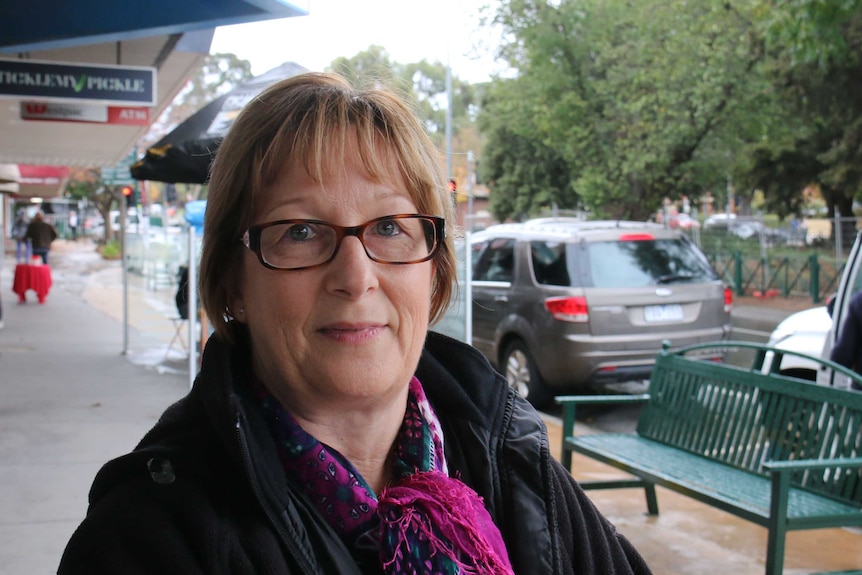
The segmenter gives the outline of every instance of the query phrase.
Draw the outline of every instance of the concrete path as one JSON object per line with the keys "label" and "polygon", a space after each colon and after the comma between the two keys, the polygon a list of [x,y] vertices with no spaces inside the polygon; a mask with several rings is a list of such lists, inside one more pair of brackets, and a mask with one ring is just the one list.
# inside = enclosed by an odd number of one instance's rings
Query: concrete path
{"label": "concrete path", "polygon": [[53,286],[45,304],[37,304],[34,292],[27,292],[28,302],[20,305],[11,290],[15,261],[7,257],[0,273],[0,289],[5,327],[0,333],[0,560],[1,575],[37,575],[55,573],[64,545],[87,511],[87,494],[95,473],[105,461],[131,450],[146,431],[150,429],[164,409],[187,392],[189,379],[181,361],[162,362],[172,330],[163,303],[174,295],[147,291],[141,286],[130,289],[134,320],[149,331],[131,328],[129,354],[121,355],[123,347],[121,272],[118,261],[105,265],[91,247],[74,250],[60,244],[52,253]]}

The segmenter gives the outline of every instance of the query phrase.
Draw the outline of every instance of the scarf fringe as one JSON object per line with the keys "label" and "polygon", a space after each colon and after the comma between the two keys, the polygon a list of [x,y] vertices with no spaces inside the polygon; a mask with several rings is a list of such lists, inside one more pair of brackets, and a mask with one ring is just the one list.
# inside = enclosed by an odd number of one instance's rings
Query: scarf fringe
{"label": "scarf fringe", "polygon": [[395,567],[396,573],[412,571],[409,567],[426,569],[431,566],[427,558],[419,565],[413,565],[411,542],[428,542],[431,558],[442,553],[463,574],[491,573],[504,575],[513,574],[502,537],[478,495],[464,483],[438,472],[417,472],[405,477],[397,484],[383,490],[379,498],[378,513],[382,522],[381,560],[384,568]]}

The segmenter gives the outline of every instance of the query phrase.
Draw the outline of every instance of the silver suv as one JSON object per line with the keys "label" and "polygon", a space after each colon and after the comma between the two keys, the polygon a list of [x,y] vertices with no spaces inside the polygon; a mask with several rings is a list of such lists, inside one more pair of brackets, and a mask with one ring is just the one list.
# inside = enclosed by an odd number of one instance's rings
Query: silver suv
{"label": "silver suv", "polygon": [[600,384],[648,379],[662,340],[670,340],[674,347],[728,338],[733,291],[723,283],[703,253],[682,232],[643,222],[611,221],[584,221],[565,218],[552,218],[492,226],[471,236],[472,278],[472,342],[507,378],[510,384],[537,406],[545,403],[556,394]]}

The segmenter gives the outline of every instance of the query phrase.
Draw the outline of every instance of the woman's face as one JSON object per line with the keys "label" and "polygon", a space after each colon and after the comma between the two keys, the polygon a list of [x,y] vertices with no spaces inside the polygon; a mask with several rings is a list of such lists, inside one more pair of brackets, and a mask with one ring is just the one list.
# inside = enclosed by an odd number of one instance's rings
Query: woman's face
{"label": "woman's face", "polygon": [[[320,410],[371,407],[378,401],[390,401],[404,391],[415,370],[428,328],[433,274],[432,261],[406,265],[388,265],[370,261],[357,237],[345,236],[334,259],[326,264],[306,270],[285,271],[266,269],[249,249],[245,252],[239,298],[232,306],[236,319],[248,325],[251,335],[255,373],[286,407],[309,417]],[[390,183],[373,182],[350,145],[344,157],[332,159],[326,167],[324,187],[310,179],[301,165],[288,164],[274,183],[259,193],[254,220],[256,224],[285,219],[315,219],[342,226],[356,226],[381,216],[418,212],[393,162]]]}

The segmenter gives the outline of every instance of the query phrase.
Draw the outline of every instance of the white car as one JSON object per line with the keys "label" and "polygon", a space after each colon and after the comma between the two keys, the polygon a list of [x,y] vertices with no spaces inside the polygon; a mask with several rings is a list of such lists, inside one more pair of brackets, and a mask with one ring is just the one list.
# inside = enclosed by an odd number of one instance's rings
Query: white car
{"label": "white car", "polygon": [[735,222],[736,218],[736,214],[732,213],[717,213],[708,217],[704,220],[703,227],[705,230],[714,229],[725,229],[729,228],[731,224]]}
{"label": "white car", "polygon": [[[846,319],[848,307],[853,294],[862,289],[862,231],[856,238],[841,276],[837,292],[829,305],[810,309],[792,314],[779,323],[771,335],[768,345],[779,349],[828,359],[840,329]],[[841,387],[849,387],[849,378],[843,375],[833,373],[832,369],[823,368],[819,370],[815,362],[794,355],[784,355],[777,371],[783,374],[810,380],[819,384]],[[770,352],[765,359],[763,370],[774,369],[771,364],[774,358]],[[831,313],[827,310],[831,307]]]}
{"label": "white car", "polygon": [[[821,306],[801,311],[790,315],[777,325],[770,337],[767,345],[778,349],[807,354],[816,357],[820,357],[833,322],[825,306]],[[817,381],[818,363],[795,355],[787,355],[782,358],[779,373],[813,381]],[[766,360],[770,365],[772,360],[771,354]]]}

